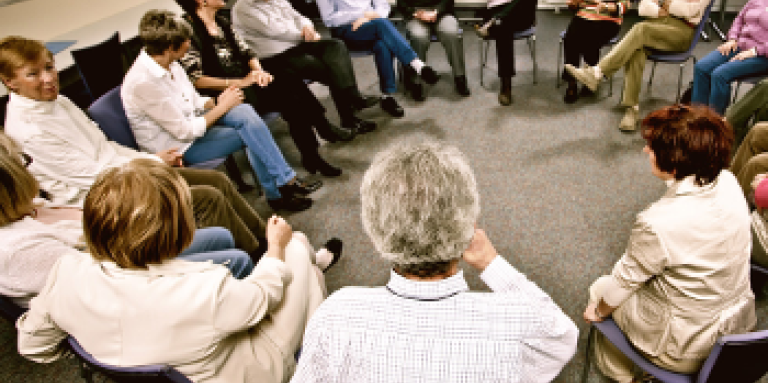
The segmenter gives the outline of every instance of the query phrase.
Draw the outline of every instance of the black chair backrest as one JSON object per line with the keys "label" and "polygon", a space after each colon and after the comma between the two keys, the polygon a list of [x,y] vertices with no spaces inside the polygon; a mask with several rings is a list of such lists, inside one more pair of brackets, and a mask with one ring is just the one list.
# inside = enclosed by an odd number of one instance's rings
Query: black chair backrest
{"label": "black chair backrest", "polygon": [[72,56],[87,91],[91,95],[92,101],[97,99],[111,89],[121,84],[124,76],[122,46],[117,32],[104,42],[92,46],[72,51]]}
{"label": "black chair backrest", "polygon": [[20,316],[27,311],[27,310],[17,305],[12,301],[8,297],[0,295],[0,315],[9,321],[15,323]]}
{"label": "black chair backrest", "polygon": [[744,334],[730,335],[720,338],[714,348],[710,359],[715,358],[714,360],[707,360],[702,368],[698,382],[703,383],[750,383],[758,381],[768,370],[768,363],[764,360],[768,354],[768,330]]}

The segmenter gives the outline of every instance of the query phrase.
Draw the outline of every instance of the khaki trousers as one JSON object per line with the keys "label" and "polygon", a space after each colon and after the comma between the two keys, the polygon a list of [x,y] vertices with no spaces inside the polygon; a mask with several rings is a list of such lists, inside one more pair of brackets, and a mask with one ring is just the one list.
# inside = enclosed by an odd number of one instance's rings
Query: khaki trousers
{"label": "khaki trousers", "polygon": [[[597,331],[593,331],[593,345],[594,359],[597,366],[604,375],[620,383],[632,382],[637,370],[633,362],[622,353],[605,337]],[[699,370],[705,359],[679,359],[673,358],[666,354],[661,354],[657,357],[653,357],[638,350],[646,359],[660,367],[682,373],[692,373]],[[589,290],[590,303],[597,303],[601,298],[611,276],[602,276],[593,283]],[[620,319],[629,314],[619,306],[612,314],[617,323],[628,323]],[[623,327],[622,329],[631,341],[631,336]]]}
{"label": "khaki trousers", "polygon": [[265,351],[273,361],[275,382],[288,382],[292,376],[295,369],[295,354],[299,349],[303,341],[303,334],[310,318],[325,298],[325,285],[324,274],[315,266],[313,261],[315,252],[304,234],[299,232],[295,232],[285,251],[285,261],[292,274],[292,278],[286,289],[281,302],[277,308],[249,332],[254,349],[254,353],[258,355]]}
{"label": "khaki trousers", "polygon": [[190,185],[194,212],[198,227],[205,227],[218,226],[227,228],[233,235],[236,247],[246,251],[256,262],[263,254],[258,254],[259,240],[265,238],[265,223],[258,214],[239,193],[227,176],[220,172],[212,170],[185,168],[174,168],[186,181]]}
{"label": "khaki trousers", "polygon": [[731,168],[743,190],[745,196],[749,196],[752,191],[751,184],[757,174],[768,172],[768,122],[764,122],[754,125],[749,131],[734,156]]}
{"label": "khaki trousers", "polygon": [[675,52],[686,51],[689,47],[695,30],[683,21],[673,17],[665,17],[645,20],[634,25],[621,41],[600,61],[598,65],[605,76],[610,76],[623,67],[625,71],[624,84],[624,92],[622,98],[622,105],[630,107],[638,105],[643,72],[647,56],[647,49]]}

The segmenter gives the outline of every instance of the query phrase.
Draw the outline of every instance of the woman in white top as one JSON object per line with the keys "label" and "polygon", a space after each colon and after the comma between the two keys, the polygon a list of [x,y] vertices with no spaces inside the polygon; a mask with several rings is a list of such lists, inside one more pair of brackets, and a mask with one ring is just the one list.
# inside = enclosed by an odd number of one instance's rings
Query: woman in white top
{"label": "woman in white top", "polygon": [[[727,170],[733,138],[732,130],[714,110],[700,106],[691,107],[676,105],[652,112],[644,119],[642,134],[647,143],[643,150],[648,156],[652,173],[670,186],[663,197],[638,215],[625,252],[615,265],[611,274],[600,278],[590,287],[590,302],[584,313],[586,322],[598,322],[610,314],[638,351],[655,364],[674,372],[691,373],[699,370],[719,336],[749,332],[756,323],[753,293],[750,288],[750,257],[751,249],[750,218],[746,202],[734,175]],[[595,341],[596,363],[605,375],[621,383],[633,381],[633,363],[599,334]]]}
{"label": "woman in white top", "polygon": [[57,360],[66,351],[60,342],[69,334],[76,338],[86,351],[102,363],[123,366],[168,364],[197,383],[285,382],[291,377],[295,363],[294,356],[301,343],[306,322],[325,297],[323,275],[313,261],[312,249],[304,234],[294,233],[282,218],[272,216],[267,227],[268,251],[247,278],[238,281],[222,266],[177,259],[179,252],[190,243],[195,226],[189,188],[178,174],[152,160],[138,159],[100,174],[86,197],[83,218],[85,236],[91,256],[77,254],[61,257],[53,267],[42,291],[31,303],[30,310],[17,321],[19,353],[39,363]]}
{"label": "woman in white top", "polygon": [[[53,264],[63,255],[85,250],[85,244],[83,240],[82,211],[79,207],[66,207],[49,204],[42,198],[37,198],[38,194],[46,195],[39,188],[37,181],[26,168],[34,159],[23,153],[12,139],[0,132],[0,230],[0,282],[0,295],[8,297],[19,306],[28,307],[30,299],[37,295],[42,288]],[[234,241],[228,230],[218,227],[197,229],[193,242],[183,253],[183,258],[190,261],[211,261],[218,264],[226,264],[235,277],[242,278],[250,274],[254,266],[248,254],[234,247]]]}
{"label": "woman in white top", "polygon": [[[144,16],[139,24],[140,36],[145,46],[125,77],[121,92],[124,108],[140,148],[151,153],[175,148],[182,153],[185,161],[195,163],[225,156],[244,147],[248,159],[264,189],[268,202],[273,209],[297,211],[308,209],[313,202],[305,196],[321,187],[321,182],[306,183],[297,177],[296,173],[287,163],[266,125],[250,105],[243,104],[244,95],[242,90],[233,85],[222,92],[217,99],[201,96],[196,90],[178,61],[188,52],[193,31],[187,22],[168,11],[150,10]],[[256,84],[265,85],[273,79],[267,72],[254,73]]]}

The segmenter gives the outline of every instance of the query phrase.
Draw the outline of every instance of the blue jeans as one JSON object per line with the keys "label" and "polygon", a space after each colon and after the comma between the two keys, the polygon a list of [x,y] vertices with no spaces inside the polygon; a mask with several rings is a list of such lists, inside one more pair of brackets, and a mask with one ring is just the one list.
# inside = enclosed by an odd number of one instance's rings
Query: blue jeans
{"label": "blue jeans", "polygon": [[768,58],[764,56],[758,56],[744,60],[729,62],[729,60],[742,50],[737,49],[729,55],[723,55],[716,50],[712,52],[699,61],[694,68],[694,82],[691,102],[709,106],[722,115],[729,104],[731,92],[731,83],[738,78],[763,72],[768,70]]}
{"label": "blue jeans", "polygon": [[205,135],[195,140],[182,157],[185,162],[192,164],[226,156],[245,147],[245,151],[249,161],[260,183],[264,189],[267,199],[277,199],[281,198],[278,187],[286,184],[296,176],[295,171],[288,165],[276,144],[267,126],[250,105],[246,104],[241,104],[233,108],[218,120],[215,125],[209,128]]}
{"label": "blue jeans", "polygon": [[192,243],[177,258],[194,262],[202,262],[211,261],[215,264],[225,265],[236,279],[241,279],[249,275],[254,267],[253,262],[248,254],[239,249],[235,248],[234,239],[230,232],[226,229],[222,227],[206,227],[208,228],[196,229]]}
{"label": "blue jeans", "polygon": [[379,76],[381,92],[385,94],[391,94],[397,92],[397,84],[393,59],[394,56],[403,66],[408,67],[413,60],[417,58],[417,55],[405,39],[388,19],[380,18],[365,23],[355,31],[352,31],[352,25],[350,24],[331,29],[332,36],[344,40],[351,50],[373,50],[375,57],[375,62]]}

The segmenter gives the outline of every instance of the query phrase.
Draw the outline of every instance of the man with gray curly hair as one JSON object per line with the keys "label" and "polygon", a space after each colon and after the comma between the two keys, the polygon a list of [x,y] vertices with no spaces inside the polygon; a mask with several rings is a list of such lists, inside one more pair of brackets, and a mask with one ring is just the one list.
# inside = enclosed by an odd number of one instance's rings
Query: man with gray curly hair
{"label": "man with gray curly hair", "polygon": [[[550,382],[575,352],[578,333],[576,326],[546,294],[498,254],[483,230],[476,227],[480,211],[478,190],[473,173],[464,155],[455,147],[436,142],[423,142],[414,144],[397,144],[378,154],[364,176],[361,191],[363,225],[378,251],[394,265],[386,287],[346,287],[331,295],[316,311],[306,329],[301,358],[292,382],[399,382],[412,381],[441,383],[495,381]],[[470,292],[459,265],[461,258],[478,272],[493,293]]]}

